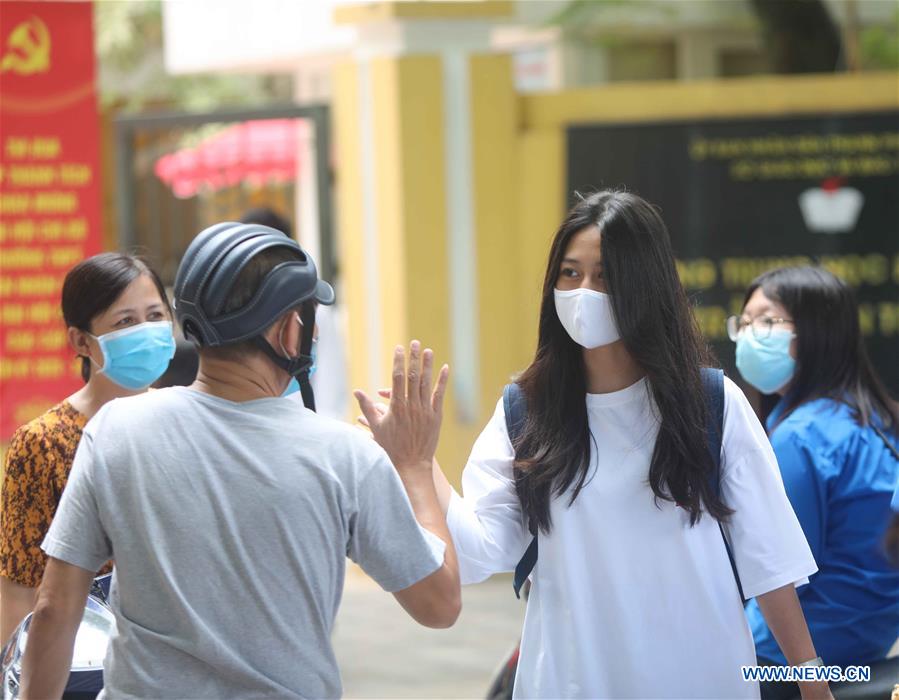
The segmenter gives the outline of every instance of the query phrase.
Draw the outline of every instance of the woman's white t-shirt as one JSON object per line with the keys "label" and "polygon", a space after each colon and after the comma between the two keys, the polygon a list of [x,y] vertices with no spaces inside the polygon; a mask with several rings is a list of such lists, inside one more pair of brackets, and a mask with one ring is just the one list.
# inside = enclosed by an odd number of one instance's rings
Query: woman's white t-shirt
{"label": "woman's white t-shirt", "polygon": [[[660,421],[645,378],[622,391],[586,396],[590,431],[594,437],[588,483],[570,508],[566,496],[552,500],[552,534],[539,536],[539,558],[532,576],[515,687],[515,697],[564,698],[758,698],[758,686],[742,680],[741,666],[756,664],[754,647],[718,522],[706,514],[691,528],[687,511],[668,501],[655,500],[647,476]],[[739,387],[725,379],[725,413],[722,452],[721,498],[734,512],[725,527],[746,597],[754,597],[788,584],[801,585],[818,569],[785,492],[776,460],[763,429]],[[476,442],[462,478],[464,499],[454,493],[446,518],[456,546],[463,583],[476,583],[495,573],[512,571],[531,541],[513,485],[513,455],[501,400],[493,417]]]}

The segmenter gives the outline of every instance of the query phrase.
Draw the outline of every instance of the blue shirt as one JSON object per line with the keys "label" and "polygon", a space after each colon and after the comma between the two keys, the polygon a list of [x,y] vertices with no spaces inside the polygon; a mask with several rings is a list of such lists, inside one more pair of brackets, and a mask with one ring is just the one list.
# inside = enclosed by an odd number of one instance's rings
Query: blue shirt
{"label": "blue shirt", "polygon": [[[786,490],[820,570],[797,592],[817,651],[827,664],[860,664],[884,658],[899,636],[899,571],[889,566],[881,544],[891,515],[891,500],[899,478],[899,463],[872,427],[860,427],[853,418],[850,406],[823,398],[801,405],[771,432],[782,410],[783,400],[768,419],[770,439],[780,467]],[[783,664],[787,663],[763,617],[755,599],[746,607],[759,658]],[[895,434],[884,433],[894,441]]]}

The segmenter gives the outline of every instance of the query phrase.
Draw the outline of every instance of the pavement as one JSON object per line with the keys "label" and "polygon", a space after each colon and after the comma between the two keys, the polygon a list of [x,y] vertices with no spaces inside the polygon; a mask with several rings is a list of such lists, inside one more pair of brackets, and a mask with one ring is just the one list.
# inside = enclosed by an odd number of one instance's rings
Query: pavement
{"label": "pavement", "polygon": [[[506,660],[520,635],[526,603],[516,599],[512,590],[511,576],[497,576],[479,585],[463,587],[463,610],[455,626],[447,630],[430,630],[416,624],[390,595],[384,592],[357,567],[348,563],[347,579],[333,637],[333,642],[344,685],[344,697],[351,699],[426,698],[484,698],[502,662]],[[890,655],[899,655],[899,640]]]}
{"label": "pavement", "polygon": [[345,698],[484,698],[492,680],[502,662],[506,659],[519,638],[524,616],[525,602],[515,598],[510,576],[498,576],[479,585],[463,587],[463,610],[455,626],[447,630],[432,630],[420,626],[412,620],[391,595],[384,592],[357,567],[348,565],[347,579],[333,637],[335,651],[341,672]]}

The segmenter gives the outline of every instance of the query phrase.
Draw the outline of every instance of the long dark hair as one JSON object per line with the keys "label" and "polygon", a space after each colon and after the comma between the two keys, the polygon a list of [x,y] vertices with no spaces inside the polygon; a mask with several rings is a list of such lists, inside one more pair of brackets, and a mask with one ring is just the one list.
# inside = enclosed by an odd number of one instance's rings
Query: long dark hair
{"label": "long dark hair", "polygon": [[[171,311],[164,286],[156,272],[142,258],[118,252],[109,252],[96,255],[77,263],[67,274],[63,283],[61,305],[65,325],[90,333],[92,320],[111,307],[128,286],[141,275],[147,275],[152,281],[171,316]],[[85,382],[90,381],[90,358],[82,357],[81,375]]]}
{"label": "long dark hair", "polygon": [[555,309],[554,290],[564,254],[572,237],[589,226],[598,226],[603,274],[624,346],[646,374],[661,423],[650,465],[649,484],[656,498],[677,503],[689,512],[691,525],[699,521],[703,509],[719,520],[732,513],[714,492],[709,478],[715,468],[708,447],[706,428],[708,411],[700,373],[701,366],[710,364],[710,354],[701,336],[676,270],[668,232],[657,210],[642,198],[626,192],[604,191],[589,195],[571,209],[552,241],[544,283],[535,360],[517,380],[528,400],[527,421],[516,444],[516,486],[523,510],[534,530],[551,531],[550,499],[569,492],[569,505],[574,502],[587,481],[591,443],[585,399],[587,390],[582,347],[574,342],[562,326]]}
{"label": "long dark hair", "polygon": [[744,307],[756,290],[761,289],[765,296],[783,306],[794,324],[797,338],[797,370],[784,400],[784,409],[778,418],[779,423],[801,404],[817,399],[826,398],[847,404],[853,409],[855,418],[859,425],[868,425],[875,414],[879,415],[885,426],[895,431],[899,422],[899,408],[877,375],[867,353],[860,329],[858,304],[852,289],[842,280],[823,268],[811,266],[777,268],[760,275],[749,286],[744,301]]}

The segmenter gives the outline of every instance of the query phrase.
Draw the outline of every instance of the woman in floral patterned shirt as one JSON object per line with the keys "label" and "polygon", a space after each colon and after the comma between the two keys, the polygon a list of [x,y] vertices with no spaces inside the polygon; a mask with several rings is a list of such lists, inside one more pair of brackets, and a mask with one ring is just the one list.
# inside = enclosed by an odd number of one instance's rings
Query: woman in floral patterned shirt
{"label": "woman in floral patterned shirt", "polygon": [[85,424],[106,402],[145,391],[165,370],[174,350],[171,327],[171,312],[162,283],[156,273],[138,258],[118,253],[104,253],[82,261],[67,274],[62,288],[62,311],[71,348],[82,358],[82,375],[86,386],[15,432],[7,451],[0,509],[0,643],[4,643],[23,617],[31,610],[47,559],[40,546],[59,504]]}

